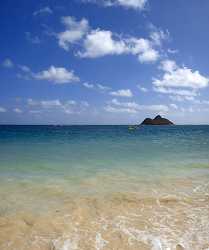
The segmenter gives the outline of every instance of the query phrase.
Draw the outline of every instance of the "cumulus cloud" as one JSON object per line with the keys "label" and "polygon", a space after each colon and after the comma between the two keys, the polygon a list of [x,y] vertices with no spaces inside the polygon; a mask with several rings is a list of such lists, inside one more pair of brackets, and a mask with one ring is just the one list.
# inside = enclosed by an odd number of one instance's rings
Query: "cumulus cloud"
{"label": "cumulus cloud", "polygon": [[52,9],[48,6],[44,7],[34,12],[33,13],[34,16],[46,14],[53,14],[53,13]]}
{"label": "cumulus cloud", "polygon": [[114,6],[121,6],[121,7],[133,9],[138,10],[143,10],[145,7],[148,1],[149,0],[83,0],[83,2],[87,2],[99,4],[107,7]]}
{"label": "cumulus cloud", "polygon": [[98,30],[94,30],[89,33],[84,41],[84,50],[83,52],[79,52],[80,57],[87,57],[94,58],[103,56],[116,54],[118,55],[123,53],[126,52],[126,46],[124,42],[124,41],[117,40],[119,41],[113,39],[113,35],[111,31],[107,31],[96,29]]}
{"label": "cumulus cloud", "polygon": [[159,104],[155,105],[140,105],[135,102],[121,102],[116,99],[112,99],[104,109],[108,112],[121,113],[125,112],[126,113],[131,113],[133,114],[138,113],[141,111],[148,111],[152,112],[165,113],[169,111],[169,107],[166,105]]}
{"label": "cumulus cloud", "polygon": [[4,107],[0,107],[0,113],[5,113],[7,111]]}
{"label": "cumulus cloud", "polygon": [[14,64],[11,59],[7,58],[2,62],[2,66],[6,68],[13,68],[14,66]]}
{"label": "cumulus cloud", "polygon": [[177,88],[178,87],[182,88],[199,89],[207,87],[209,84],[209,78],[202,75],[197,70],[195,71],[184,66],[185,67],[180,67],[174,62],[176,61],[167,60],[162,62],[161,67],[161,68],[164,72],[164,73],[161,79],[154,79],[153,82],[154,86],[159,87],[168,87],[173,88],[173,87]]}
{"label": "cumulus cloud", "polygon": [[129,89],[121,89],[119,90],[110,92],[110,95],[114,96],[127,97],[133,97],[133,94],[131,90]]}
{"label": "cumulus cloud", "polygon": [[52,82],[56,84],[62,84],[67,83],[78,82],[79,81],[79,77],[76,76],[73,71],[69,71],[65,68],[61,67],[50,66],[47,70],[44,70],[40,72],[34,74],[34,73],[32,74],[34,79],[40,80],[44,80]]}
{"label": "cumulus cloud", "polygon": [[196,71],[184,66],[182,67],[178,66],[175,61],[169,60],[163,60],[159,68],[163,73],[162,77],[157,79],[153,79],[153,86],[154,84],[153,90],[156,92],[164,94],[168,94],[170,99],[177,101],[194,101],[195,97],[199,95],[198,91],[201,89],[206,88],[209,84],[209,78],[200,74],[200,72],[196,70]]}
{"label": "cumulus cloud", "polygon": [[113,3],[111,4],[123,6],[124,7],[136,9],[140,9],[140,10],[144,9],[145,6],[147,2],[147,0],[116,0],[111,2]]}
{"label": "cumulus cloud", "polygon": [[66,50],[69,50],[70,46],[74,44],[79,42],[80,48],[76,53],[76,55],[82,58],[96,58],[111,55],[115,55],[130,54],[136,56],[141,63],[149,63],[154,62],[159,59],[160,55],[156,48],[158,44],[163,38],[163,32],[156,31],[155,36],[153,33],[152,38],[148,39],[133,37],[125,37],[121,35],[114,33],[109,30],[95,29],[91,29],[87,20],[84,18],[79,21],[72,17],[68,16],[62,18],[62,22],[65,26],[66,30],[62,32],[57,34],[58,42],[60,47]]}
{"label": "cumulus cloud", "polygon": [[114,55],[129,54],[136,55],[141,63],[152,62],[156,61],[159,57],[159,52],[152,47],[152,43],[147,39],[139,38],[122,38],[116,34],[114,34],[110,31],[107,31],[98,29],[96,30],[92,30],[86,37],[84,41],[83,50],[77,54],[82,57],[95,58],[110,55]]}
{"label": "cumulus cloud", "polygon": [[151,48],[150,49],[145,51],[141,54],[139,54],[138,58],[141,63],[156,62],[159,57],[159,52]]}
{"label": "cumulus cloud", "polygon": [[87,32],[89,28],[88,19],[87,21],[84,17],[81,21],[77,21],[74,17],[68,16],[64,17],[62,17],[62,23],[65,25],[66,29],[65,31],[57,34],[57,36],[59,44],[60,47],[66,50],[69,50],[70,45],[78,41],[83,38],[83,37]]}

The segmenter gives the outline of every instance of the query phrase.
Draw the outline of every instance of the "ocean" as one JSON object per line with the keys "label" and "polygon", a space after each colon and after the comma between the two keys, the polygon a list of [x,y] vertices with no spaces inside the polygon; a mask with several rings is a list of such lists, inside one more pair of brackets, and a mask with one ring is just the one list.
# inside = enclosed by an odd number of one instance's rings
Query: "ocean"
{"label": "ocean", "polygon": [[0,250],[77,250],[124,250],[129,249],[150,250],[209,250],[209,126],[141,126],[130,131],[129,126],[2,126],[0,128]]}

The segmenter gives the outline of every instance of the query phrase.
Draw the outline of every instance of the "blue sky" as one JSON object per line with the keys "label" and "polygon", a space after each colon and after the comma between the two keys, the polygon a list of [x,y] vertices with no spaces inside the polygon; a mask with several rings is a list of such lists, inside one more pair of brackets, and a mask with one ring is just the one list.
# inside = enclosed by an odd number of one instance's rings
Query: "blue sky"
{"label": "blue sky", "polygon": [[192,0],[165,1],[161,0],[53,0],[22,0],[18,1],[2,0],[0,11],[1,20],[0,25],[1,34],[0,39],[0,123],[13,124],[122,124],[139,123],[147,116],[153,117],[158,114],[164,115],[178,124],[209,124],[209,35],[208,31],[209,23],[209,2],[205,0],[200,1]]}

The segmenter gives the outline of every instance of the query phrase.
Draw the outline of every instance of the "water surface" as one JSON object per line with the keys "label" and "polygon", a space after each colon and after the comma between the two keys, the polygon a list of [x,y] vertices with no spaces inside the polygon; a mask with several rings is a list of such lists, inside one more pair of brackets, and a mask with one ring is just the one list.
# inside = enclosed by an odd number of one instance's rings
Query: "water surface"
{"label": "water surface", "polygon": [[0,249],[18,250],[39,249],[69,250],[74,249],[121,249],[192,249],[197,250],[209,248],[209,126],[144,126],[134,130],[129,130],[127,126],[0,126]]}

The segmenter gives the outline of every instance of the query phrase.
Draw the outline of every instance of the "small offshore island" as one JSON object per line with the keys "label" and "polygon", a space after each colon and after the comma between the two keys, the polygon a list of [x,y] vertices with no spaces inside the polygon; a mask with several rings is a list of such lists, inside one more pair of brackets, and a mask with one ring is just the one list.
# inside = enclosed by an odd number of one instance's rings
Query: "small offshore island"
{"label": "small offshore island", "polygon": [[174,125],[174,123],[167,119],[162,117],[159,115],[157,115],[154,119],[148,118],[147,118],[140,124],[143,125]]}

